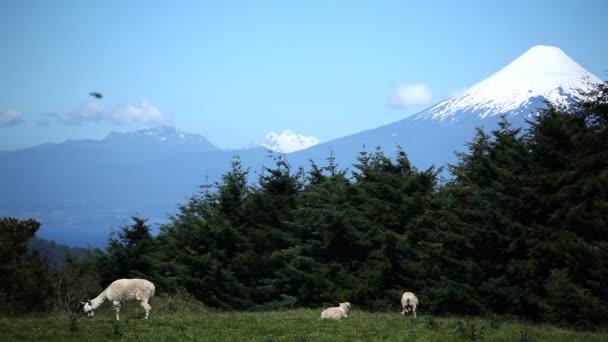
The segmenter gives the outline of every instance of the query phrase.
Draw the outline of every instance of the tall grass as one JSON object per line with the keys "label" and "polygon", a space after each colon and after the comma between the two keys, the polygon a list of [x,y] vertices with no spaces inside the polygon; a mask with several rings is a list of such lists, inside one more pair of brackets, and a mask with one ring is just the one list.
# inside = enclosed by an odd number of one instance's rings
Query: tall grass
{"label": "tall grass", "polygon": [[262,312],[224,312],[207,309],[199,303],[179,297],[157,297],[152,301],[153,310],[149,320],[143,320],[144,310],[135,302],[124,306],[121,312],[121,321],[115,321],[111,304],[106,304],[91,318],[58,314],[13,318],[0,318],[0,341],[97,341],[110,340],[133,341],[518,341],[522,342],[533,341],[608,341],[608,332],[579,332],[546,325],[535,325],[512,320],[501,320],[494,317],[483,319],[478,318],[440,317],[428,316],[422,311],[416,320],[393,313],[374,313],[359,311],[354,307],[349,318],[342,321],[328,321],[320,319],[321,308]]}

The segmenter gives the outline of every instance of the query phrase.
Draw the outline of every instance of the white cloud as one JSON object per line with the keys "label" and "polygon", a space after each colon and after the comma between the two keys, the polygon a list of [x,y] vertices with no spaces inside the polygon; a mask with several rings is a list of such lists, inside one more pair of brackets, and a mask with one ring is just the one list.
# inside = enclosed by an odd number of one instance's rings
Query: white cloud
{"label": "white cloud", "polygon": [[390,106],[394,108],[402,109],[410,106],[419,105],[430,104],[432,100],[432,94],[430,89],[427,85],[423,84],[399,84],[396,89],[390,101]]}
{"label": "white cloud", "polygon": [[[89,101],[79,109],[68,112],[58,112],[49,114],[49,117],[64,124],[71,125],[76,125],[88,122],[97,122],[102,121],[111,122],[118,125],[137,124],[154,124],[168,126],[172,126],[172,120],[170,116],[160,110],[155,106],[146,101],[142,101],[140,105],[127,104],[111,112],[105,111],[102,105],[96,101]],[[48,120],[38,120],[38,124],[43,125],[49,125]]]}
{"label": "white cloud", "polygon": [[80,124],[84,122],[97,121],[105,120],[104,116],[103,107],[99,102],[93,101],[89,101],[84,105],[80,108],[76,110],[68,112],[59,112],[48,114],[53,118],[62,123],[69,125],[76,125]]}
{"label": "white cloud", "polygon": [[146,101],[142,101],[140,106],[129,104],[118,109],[110,114],[110,117],[112,121],[118,124],[145,123],[153,123],[168,126],[172,125],[172,118],[165,113],[161,111],[155,106]]}
{"label": "white cloud", "polygon": [[0,127],[6,127],[14,125],[16,125],[23,122],[24,120],[24,116],[22,112],[15,109],[8,109],[0,112]]}

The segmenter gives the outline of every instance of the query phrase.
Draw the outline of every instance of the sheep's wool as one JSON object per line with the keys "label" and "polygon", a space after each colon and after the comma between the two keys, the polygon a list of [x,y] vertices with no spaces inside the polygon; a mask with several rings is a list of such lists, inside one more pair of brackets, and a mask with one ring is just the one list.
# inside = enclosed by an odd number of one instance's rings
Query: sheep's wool
{"label": "sheep's wool", "polygon": [[403,310],[401,313],[403,315],[409,314],[411,313],[416,319],[416,311],[417,307],[419,304],[418,298],[411,292],[404,292],[401,299],[401,302]]}
{"label": "sheep's wool", "polygon": [[119,320],[119,314],[122,302],[132,300],[137,300],[145,310],[146,314],[145,318],[148,319],[151,308],[148,302],[155,292],[155,287],[153,283],[144,279],[119,279],[110,284],[99,296],[84,304],[84,312],[92,316],[94,315],[94,310],[107,300],[112,301],[116,312],[116,319]]}
{"label": "sheep's wool", "polygon": [[339,320],[345,318],[347,318],[350,310],[351,306],[349,302],[344,302],[346,303],[340,303],[338,307],[331,307],[324,310],[321,315],[321,318],[326,319],[332,319]]}

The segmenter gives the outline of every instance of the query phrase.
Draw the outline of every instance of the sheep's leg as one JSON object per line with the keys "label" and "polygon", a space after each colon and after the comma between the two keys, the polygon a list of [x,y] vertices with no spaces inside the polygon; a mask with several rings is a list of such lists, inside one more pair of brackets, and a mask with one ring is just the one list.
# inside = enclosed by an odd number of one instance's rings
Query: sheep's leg
{"label": "sheep's leg", "polygon": [[141,306],[145,309],[146,315],[145,314],[145,319],[148,319],[149,315],[150,310],[151,312],[151,307],[148,303],[147,301],[142,301],[141,304]]}
{"label": "sheep's leg", "polygon": [[121,308],[121,304],[120,301],[113,301],[113,303],[116,313],[116,320],[119,320],[119,313]]}
{"label": "sheep's leg", "polygon": [[409,306],[404,306],[403,308],[402,315],[407,316],[412,316],[416,317],[415,310],[413,307]]}

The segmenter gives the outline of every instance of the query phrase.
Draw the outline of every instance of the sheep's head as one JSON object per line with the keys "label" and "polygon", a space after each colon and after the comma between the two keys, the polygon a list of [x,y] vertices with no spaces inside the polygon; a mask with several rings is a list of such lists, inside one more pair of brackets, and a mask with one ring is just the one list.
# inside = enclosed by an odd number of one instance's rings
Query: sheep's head
{"label": "sheep's head", "polygon": [[94,316],[94,312],[92,307],[91,306],[91,302],[89,301],[85,302],[81,302],[81,304],[85,305],[83,307],[84,312],[88,314],[89,318],[90,317]]}
{"label": "sheep's head", "polygon": [[341,308],[348,314],[351,308],[351,304],[348,302],[343,302],[345,303],[340,303],[339,306]]}

